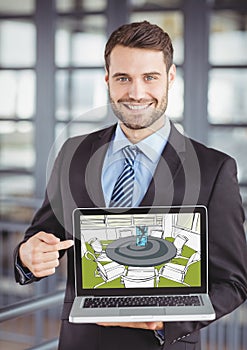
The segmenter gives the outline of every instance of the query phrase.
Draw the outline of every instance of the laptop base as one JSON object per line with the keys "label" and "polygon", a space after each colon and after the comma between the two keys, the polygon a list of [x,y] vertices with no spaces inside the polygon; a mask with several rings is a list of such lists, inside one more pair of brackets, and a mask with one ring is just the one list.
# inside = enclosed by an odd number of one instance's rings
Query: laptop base
{"label": "laptop base", "polygon": [[215,320],[215,313],[207,294],[203,294],[199,296],[203,304],[199,306],[168,306],[164,307],[160,306],[156,307],[130,307],[126,308],[122,307],[92,308],[85,308],[81,306],[84,304],[85,297],[76,297],[71,310],[69,318],[69,322],[74,323],[86,323],[109,322],[144,322],[161,321],[165,322],[180,321],[190,321]]}

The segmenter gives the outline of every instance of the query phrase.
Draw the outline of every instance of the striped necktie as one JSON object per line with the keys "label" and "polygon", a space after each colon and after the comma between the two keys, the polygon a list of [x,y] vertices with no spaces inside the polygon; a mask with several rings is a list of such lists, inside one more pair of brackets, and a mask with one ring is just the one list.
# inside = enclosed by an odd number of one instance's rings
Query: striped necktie
{"label": "striped necktie", "polygon": [[122,172],[119,176],[115,184],[109,206],[112,207],[130,207],[132,203],[132,199],[134,184],[135,173],[133,168],[135,159],[138,152],[137,147],[133,146],[128,146],[122,149],[125,157],[124,168]]}

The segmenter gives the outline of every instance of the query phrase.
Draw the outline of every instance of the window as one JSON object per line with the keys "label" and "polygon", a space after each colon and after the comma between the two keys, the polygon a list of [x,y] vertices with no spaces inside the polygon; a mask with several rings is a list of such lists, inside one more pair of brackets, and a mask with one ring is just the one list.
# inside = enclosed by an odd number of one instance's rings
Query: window
{"label": "window", "polygon": [[[247,181],[246,170],[246,156],[245,151],[247,144],[247,91],[246,87],[247,77],[247,48],[246,44],[247,38],[247,17],[246,10],[241,9],[241,2],[236,1],[233,6],[230,1],[218,1],[216,4],[216,10],[212,12],[210,20],[209,60],[211,67],[209,74],[208,107],[208,119],[211,125],[209,133],[209,144],[231,155],[236,159],[238,168],[238,178],[240,182],[242,198],[246,204],[246,187]],[[226,7],[217,11],[217,6]]]}
{"label": "window", "polygon": [[[36,34],[34,22],[31,20],[9,17],[6,15],[0,22],[0,93],[1,97],[0,112],[0,154],[1,198],[14,197],[30,197],[34,195],[34,180],[31,175],[35,164],[34,139],[34,125],[33,121],[35,113],[35,97],[36,77],[34,69],[36,58]],[[14,5],[15,1],[9,1],[3,6],[2,1],[0,4],[0,11],[11,13],[15,10],[15,14],[19,14],[25,11],[30,15],[33,9],[33,1],[23,1],[22,6]]]}

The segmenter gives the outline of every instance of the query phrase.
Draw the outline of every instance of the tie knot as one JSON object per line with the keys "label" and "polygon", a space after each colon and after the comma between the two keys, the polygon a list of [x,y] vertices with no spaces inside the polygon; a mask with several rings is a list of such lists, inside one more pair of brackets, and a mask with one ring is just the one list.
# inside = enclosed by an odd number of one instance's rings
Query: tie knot
{"label": "tie knot", "polygon": [[127,161],[132,168],[133,166],[134,162],[138,152],[138,150],[136,146],[125,146],[127,147],[123,148],[123,152],[125,157],[126,163]]}

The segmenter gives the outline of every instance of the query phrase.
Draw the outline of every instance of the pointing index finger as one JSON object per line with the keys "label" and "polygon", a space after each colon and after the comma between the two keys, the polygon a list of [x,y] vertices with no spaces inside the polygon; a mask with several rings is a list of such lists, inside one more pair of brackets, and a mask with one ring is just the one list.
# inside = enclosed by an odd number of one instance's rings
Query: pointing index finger
{"label": "pointing index finger", "polygon": [[62,250],[67,249],[74,245],[74,241],[72,240],[64,240],[66,241],[59,242],[57,245],[57,250]]}

